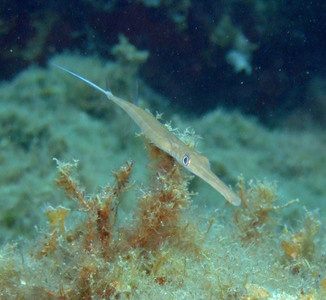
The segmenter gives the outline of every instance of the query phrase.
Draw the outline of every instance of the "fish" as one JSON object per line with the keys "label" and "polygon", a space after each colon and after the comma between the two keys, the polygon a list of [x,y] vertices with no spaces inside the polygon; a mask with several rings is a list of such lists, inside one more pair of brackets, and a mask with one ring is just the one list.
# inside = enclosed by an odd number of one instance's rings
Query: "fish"
{"label": "fish", "polygon": [[132,103],[115,96],[109,89],[105,90],[87,79],[57,64],[52,64],[56,67],[78,78],[102,93],[111,101],[117,105],[128,114],[131,119],[136,123],[146,137],[157,147],[171,156],[182,166],[186,169],[206,182],[225,198],[230,203],[235,206],[239,206],[241,203],[241,199],[216,175],[211,171],[209,160],[198,152],[188,146],[156,119],[150,112],[146,111]]}

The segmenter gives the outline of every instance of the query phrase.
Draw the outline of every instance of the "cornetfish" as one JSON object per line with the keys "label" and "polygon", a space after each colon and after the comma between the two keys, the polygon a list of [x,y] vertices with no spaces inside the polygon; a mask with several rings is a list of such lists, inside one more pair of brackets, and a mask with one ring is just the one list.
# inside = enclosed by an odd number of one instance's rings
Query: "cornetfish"
{"label": "cornetfish", "polygon": [[199,153],[189,147],[170,131],[152,115],[148,112],[135,105],[112,94],[111,90],[105,90],[90,81],[75,73],[65,68],[55,64],[53,65],[70,74],[80,79],[96,89],[106,95],[107,98],[124,110],[139,127],[142,131],[151,141],[154,145],[174,158],[178,163],[191,172],[202,179],[214,188],[218,192],[229,202],[233,205],[237,206],[241,204],[241,200],[229,187],[225,185],[223,181],[212,172],[210,168],[210,164],[208,159]]}

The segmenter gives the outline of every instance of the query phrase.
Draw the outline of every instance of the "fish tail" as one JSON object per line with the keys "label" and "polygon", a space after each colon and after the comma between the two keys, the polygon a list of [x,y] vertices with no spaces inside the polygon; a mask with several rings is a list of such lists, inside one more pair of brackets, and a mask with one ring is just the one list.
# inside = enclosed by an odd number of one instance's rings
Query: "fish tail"
{"label": "fish tail", "polygon": [[110,90],[105,90],[100,87],[94,83],[83,77],[65,68],[54,63],[51,64],[58,68],[78,78],[86,83],[91,86],[103,93],[107,96],[109,97],[112,94]]}

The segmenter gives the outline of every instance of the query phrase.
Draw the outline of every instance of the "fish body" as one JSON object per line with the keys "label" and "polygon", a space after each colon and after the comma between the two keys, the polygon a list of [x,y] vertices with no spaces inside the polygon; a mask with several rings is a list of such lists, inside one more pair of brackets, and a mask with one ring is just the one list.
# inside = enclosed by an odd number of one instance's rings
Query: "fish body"
{"label": "fish body", "polygon": [[155,146],[172,156],[176,161],[188,170],[205,181],[217,191],[229,202],[233,205],[237,206],[241,204],[240,198],[220,179],[211,171],[209,161],[207,158],[190,148],[171,132],[151,114],[137,106],[112,94],[110,90],[105,90],[88,80],[79,75],[72,72],[60,66],[54,65],[64,71],[69,73],[85,82],[98,90],[107,96],[107,98],[113,102],[126,112],[130,117],[139,127],[142,131],[151,141]]}

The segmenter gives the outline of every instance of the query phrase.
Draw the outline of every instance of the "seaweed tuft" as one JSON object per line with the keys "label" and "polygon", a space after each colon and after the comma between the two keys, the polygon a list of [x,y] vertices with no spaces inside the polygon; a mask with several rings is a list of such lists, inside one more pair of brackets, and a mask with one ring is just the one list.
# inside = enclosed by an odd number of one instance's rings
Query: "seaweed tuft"
{"label": "seaweed tuft", "polygon": [[242,241],[247,243],[252,242],[259,242],[261,238],[269,236],[276,224],[271,214],[278,212],[292,204],[297,203],[299,200],[293,200],[282,206],[275,205],[277,198],[277,187],[275,183],[259,182],[255,183],[250,181],[247,188],[244,179],[241,175],[238,182],[238,191],[242,204],[234,213],[234,222],[239,230],[238,232]]}
{"label": "seaweed tuft", "polygon": [[[81,299],[100,298],[129,299],[134,295],[142,278],[151,281],[154,286],[181,284],[187,268],[185,254],[200,253],[200,248],[197,243],[197,230],[192,224],[183,220],[182,214],[190,202],[191,194],[188,190],[189,178],[172,158],[149,143],[147,149],[152,159],[150,168],[153,172],[149,185],[139,199],[137,209],[132,220],[124,222],[122,227],[117,226],[118,211],[125,192],[133,188],[135,184],[130,184],[134,161],[129,161],[113,172],[114,182],[105,186],[98,192],[92,195],[87,193],[78,180],[78,162],[75,160],[69,163],[64,163],[55,158],[58,174],[55,184],[64,191],[67,198],[73,201],[72,206],[77,205],[77,209],[69,209],[62,206],[46,208],[45,214],[48,218],[48,228],[41,233],[37,244],[33,248],[29,260],[39,266],[46,266],[42,271],[42,279],[38,277],[38,282],[22,280],[23,284],[20,289],[12,290],[8,282],[7,286],[9,294],[22,299],[40,298],[59,299]],[[22,272],[26,275],[31,266]],[[73,224],[70,217],[74,217]]]}
{"label": "seaweed tuft", "polygon": [[138,247],[149,250],[157,250],[165,243],[187,247],[195,249],[195,245],[191,243],[192,239],[187,238],[188,226],[188,222],[182,223],[182,213],[188,206],[190,202],[191,194],[188,189],[190,177],[176,161],[170,156],[148,141],[147,150],[149,152],[152,162],[150,167],[154,172],[150,186],[142,194],[140,198],[137,211],[135,217],[136,225],[133,229],[127,233],[130,244],[133,248]]}

